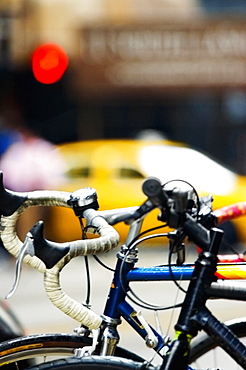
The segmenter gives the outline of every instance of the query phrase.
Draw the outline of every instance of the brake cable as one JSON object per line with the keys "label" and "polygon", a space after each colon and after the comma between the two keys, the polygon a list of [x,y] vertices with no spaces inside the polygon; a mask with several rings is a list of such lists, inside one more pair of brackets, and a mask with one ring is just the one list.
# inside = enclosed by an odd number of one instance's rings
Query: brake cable
{"label": "brake cable", "polygon": [[[89,309],[91,306],[90,302],[91,290],[90,273],[90,271],[88,257],[86,254],[84,257],[86,273],[87,288],[86,299],[85,303],[82,304]],[[83,240],[87,239],[86,230],[87,228],[84,227],[83,221],[81,217],[79,217],[79,220],[82,232],[82,240]]]}

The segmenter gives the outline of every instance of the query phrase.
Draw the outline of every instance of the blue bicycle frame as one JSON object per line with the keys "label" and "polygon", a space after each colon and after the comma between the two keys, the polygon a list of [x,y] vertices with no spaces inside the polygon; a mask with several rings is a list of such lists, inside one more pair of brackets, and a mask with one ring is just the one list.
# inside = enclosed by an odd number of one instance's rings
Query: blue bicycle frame
{"label": "blue bicycle frame", "polygon": [[[104,312],[103,317],[110,327],[112,336],[112,331],[115,332],[114,339],[118,336],[116,327],[120,322],[122,316],[138,334],[145,340],[147,345],[155,350],[162,357],[160,350],[167,344],[163,342],[163,337],[152,327],[148,324],[144,325],[142,321],[139,318],[136,310],[125,300],[130,282],[152,281],[169,281],[174,278],[178,280],[180,279],[190,281],[193,275],[195,266],[194,264],[190,264],[179,266],[171,265],[173,266],[164,265],[149,267],[135,267],[136,260],[136,256],[126,259],[123,252],[119,252],[115,271],[106,305]],[[238,290],[235,288],[231,297],[228,297],[228,291],[221,291],[219,283],[215,283],[217,291],[211,288],[211,295],[214,297],[220,297],[242,300],[246,300],[246,291],[242,292],[241,286]],[[157,341],[153,346],[147,340],[149,333],[149,328]],[[187,364],[186,368],[192,370]],[[105,353],[109,355],[113,353]]]}

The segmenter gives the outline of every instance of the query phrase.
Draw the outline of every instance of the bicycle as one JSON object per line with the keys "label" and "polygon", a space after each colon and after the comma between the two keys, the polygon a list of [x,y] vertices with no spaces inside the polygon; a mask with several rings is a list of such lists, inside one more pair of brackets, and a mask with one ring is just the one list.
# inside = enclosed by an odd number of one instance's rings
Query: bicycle
{"label": "bicycle", "polygon": [[[63,245],[48,242],[42,236],[42,224],[38,223],[27,237],[22,254],[27,263],[32,264],[50,277],[50,272],[58,261],[59,268],[63,268],[64,264],[68,263],[71,257],[78,254],[77,248],[81,248],[79,254],[87,254],[106,250],[117,245],[118,236],[105,220],[106,219],[112,224],[125,220],[136,219],[130,226],[129,237],[125,244],[129,247],[123,247],[118,258],[116,270],[114,276],[114,283],[117,287],[117,295],[112,289],[102,318],[95,316],[91,311],[72,302],[86,317],[85,325],[93,330],[94,338],[88,338],[88,331],[85,327],[83,336],[64,335],[60,334],[54,335],[32,336],[9,343],[0,344],[0,364],[25,358],[41,353],[47,355],[51,352],[63,356],[67,353],[72,355],[75,348],[79,348],[77,354],[89,351],[109,356],[113,354],[119,356],[138,361],[141,365],[134,364],[131,366],[150,366],[140,357],[116,346],[118,338],[116,329],[119,323],[120,316],[126,318],[133,328],[158,352],[169,343],[164,342],[162,336],[147,324],[141,315],[137,316],[135,310],[125,301],[126,293],[126,283],[140,278],[148,280],[151,274],[151,269],[133,268],[136,262],[135,248],[137,243],[135,237],[139,232],[145,214],[158,206],[161,210],[163,221],[169,220],[169,226],[182,230],[184,222],[186,229],[183,235],[178,234],[172,236],[177,241],[173,244],[181,259],[183,252],[183,236],[192,234],[192,239],[200,246],[207,249],[210,239],[208,230],[202,226],[191,215],[194,211],[200,222],[211,222],[211,214],[214,223],[215,217],[206,204],[202,205],[202,214],[194,205],[190,192],[164,191],[157,181],[158,195],[149,195],[147,201],[141,206],[121,210],[103,211],[97,211],[93,209],[98,207],[95,193],[88,189],[71,194],[56,192],[34,192],[27,194],[10,193],[2,188],[2,199],[6,199],[0,205],[4,216],[2,220],[2,236],[5,244],[15,255],[19,254],[20,242],[14,232],[16,218],[30,205],[51,205],[73,206],[77,215],[83,214],[89,225],[96,227],[101,235],[96,241],[85,240]],[[245,287],[239,284],[230,285],[211,281],[211,287],[209,291],[212,296],[231,298],[245,300]],[[186,278],[190,280],[194,270],[193,266],[168,266],[153,268],[152,275],[160,274],[158,279],[176,277],[187,270]],[[239,336],[245,336],[245,320],[239,320],[240,325],[233,326]],[[108,334],[101,351],[99,347],[102,333]],[[55,290],[59,289],[59,271],[55,271],[56,286]],[[52,257],[52,261],[38,249],[40,245]],[[37,256],[31,257],[25,254],[25,249],[33,255],[33,247]],[[218,248],[220,244],[216,236],[214,248]],[[238,266],[244,274],[245,262]],[[39,258],[49,264],[47,270]],[[193,359],[201,354],[194,350]],[[108,231],[110,231],[113,241],[107,238]],[[215,235],[222,235],[220,231],[214,230]],[[223,272],[225,275],[226,265],[223,265]],[[239,327],[244,329],[238,334]],[[101,333],[95,332],[100,327]],[[188,211],[185,207],[189,204]],[[85,247],[91,248],[84,251]],[[155,311],[158,307],[152,307]],[[92,348],[88,349],[92,342]],[[94,361],[102,361],[102,358]],[[3,208],[9,210],[4,212]],[[60,259],[63,254],[62,263]],[[48,282],[46,288],[50,287]],[[197,203],[201,202],[196,198]],[[111,359],[107,358],[106,363]],[[18,205],[14,202],[18,200]],[[182,203],[184,208],[180,208]],[[42,345],[41,349],[36,349]],[[80,359],[78,363],[84,361]]]}

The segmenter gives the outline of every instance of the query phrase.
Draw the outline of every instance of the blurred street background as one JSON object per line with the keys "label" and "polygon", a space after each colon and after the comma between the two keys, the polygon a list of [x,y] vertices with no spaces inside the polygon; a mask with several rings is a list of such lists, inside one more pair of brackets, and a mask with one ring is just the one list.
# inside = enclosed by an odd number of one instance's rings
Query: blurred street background
{"label": "blurred street background", "polygon": [[[0,0],[0,128],[21,121],[44,138],[56,144],[70,141],[103,138],[133,138],[141,129],[157,129],[171,140],[180,141],[211,154],[240,173],[246,175],[246,151],[245,147],[246,125],[246,69],[245,65],[246,51],[246,3],[242,0],[229,1],[193,0],[119,0],[115,1],[109,0]],[[32,71],[32,57],[34,52],[43,44],[55,44],[62,47],[68,59],[68,67],[57,83],[45,84],[38,82]]]}

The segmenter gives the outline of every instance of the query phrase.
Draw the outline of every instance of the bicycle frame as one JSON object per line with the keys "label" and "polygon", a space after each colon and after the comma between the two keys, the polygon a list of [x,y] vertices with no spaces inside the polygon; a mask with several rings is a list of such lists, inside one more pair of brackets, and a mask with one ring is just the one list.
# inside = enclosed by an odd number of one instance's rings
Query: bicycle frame
{"label": "bicycle frame", "polygon": [[[170,281],[174,278],[190,281],[196,272],[196,264],[187,264],[179,266],[175,266],[164,265],[149,267],[134,267],[137,260],[137,251],[133,249],[130,255],[126,257],[127,248],[124,245],[118,256],[116,267],[112,281],[111,287],[103,315],[104,323],[103,334],[102,355],[112,355],[119,338],[117,327],[120,323],[123,317],[133,329],[146,341],[146,345],[160,354],[161,349],[166,345],[161,335],[143,319],[143,317],[125,300],[130,282]],[[232,282],[219,281],[217,282],[213,281],[210,288],[203,294],[207,297],[231,299],[246,301],[246,285],[239,282]],[[222,348],[224,344],[224,338],[226,327],[218,322],[206,309],[205,300],[202,309],[198,304],[200,312],[194,320],[197,327],[203,329],[218,341]],[[217,260],[214,266],[214,275],[220,279],[225,279],[229,280],[246,278],[246,263],[244,262],[229,264],[226,263],[218,265],[216,270]],[[237,338],[229,331],[226,335],[234,340],[238,346]],[[239,356],[234,347],[231,353],[233,358],[235,358],[235,352]],[[131,229],[139,228],[139,221],[137,226],[133,224]],[[240,344],[238,347],[240,351],[245,348]],[[184,370],[188,365],[187,360],[185,360]],[[130,230],[131,238],[135,232]],[[206,326],[203,321],[204,317],[206,317]],[[187,301],[193,300],[188,296]],[[214,330],[215,323],[218,330]],[[204,288],[199,287],[200,292]],[[191,340],[186,338],[186,341]]]}
{"label": "bicycle frame", "polygon": [[212,229],[210,234],[211,238],[209,250],[200,254],[196,262],[194,272],[187,291],[178,321],[175,327],[177,339],[173,341],[169,352],[159,370],[173,370],[178,367],[181,370],[186,370],[188,365],[188,354],[190,339],[197,334],[198,330],[202,329],[208,334],[238,363],[246,369],[246,348],[232,332],[223,324],[218,321],[209,311],[205,305],[208,298],[207,290],[214,280],[214,274],[216,270],[218,250],[223,233],[217,229]]}

